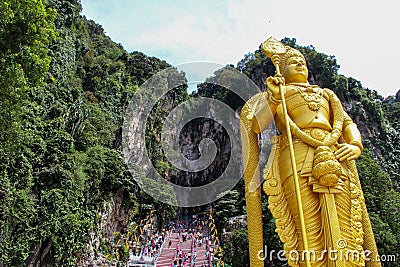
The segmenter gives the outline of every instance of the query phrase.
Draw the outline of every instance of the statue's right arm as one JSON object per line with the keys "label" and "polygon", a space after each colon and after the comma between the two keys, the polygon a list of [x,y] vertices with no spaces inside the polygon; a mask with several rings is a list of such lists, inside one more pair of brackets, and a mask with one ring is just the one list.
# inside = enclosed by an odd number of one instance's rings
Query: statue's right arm
{"label": "statue's right arm", "polygon": [[266,81],[267,93],[263,95],[263,99],[258,100],[254,110],[254,114],[252,120],[252,128],[254,132],[258,134],[265,130],[269,125],[272,121],[276,112],[277,107],[280,105],[281,101],[279,93],[279,84],[284,85],[284,77],[268,77]]}
{"label": "statue's right arm", "polygon": [[273,120],[275,115],[278,104],[276,103],[272,103],[269,99],[265,99],[261,104],[257,106],[252,119],[252,127],[253,131],[257,134],[259,134],[267,128]]}

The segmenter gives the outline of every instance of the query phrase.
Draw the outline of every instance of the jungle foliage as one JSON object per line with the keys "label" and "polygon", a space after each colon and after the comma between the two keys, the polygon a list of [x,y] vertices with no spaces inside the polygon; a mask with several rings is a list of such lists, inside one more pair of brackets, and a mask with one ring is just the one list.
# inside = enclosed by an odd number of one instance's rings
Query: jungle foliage
{"label": "jungle foliage", "polygon": [[[170,66],[164,61],[147,56],[140,52],[129,53],[105,35],[103,28],[98,24],[80,15],[81,5],[79,1],[42,0],[9,0],[0,2],[0,112],[1,116],[0,133],[0,266],[24,266],[30,263],[36,263],[42,266],[49,265],[76,266],[84,253],[90,230],[96,231],[105,205],[115,193],[123,191],[123,204],[133,217],[145,209],[158,208],[170,217],[174,209],[155,202],[138,188],[127,168],[121,153],[121,130],[125,109],[130,98],[140,85],[153,74]],[[175,93],[183,98],[187,96],[186,89]],[[160,128],[160,122],[154,121],[149,127]],[[155,155],[154,160],[162,160],[161,156]],[[161,112],[161,105],[154,112]],[[138,205],[138,198],[143,206]]]}
{"label": "jungle foliage", "polygon": [[[99,24],[80,15],[81,7],[79,0],[0,0],[0,262],[0,266],[23,266],[40,260],[41,265],[62,266],[76,266],[83,256],[91,231],[97,232],[104,205],[118,192],[123,192],[123,205],[132,217],[138,217],[150,209],[164,210],[165,220],[174,215],[174,208],[156,202],[141,190],[133,180],[121,155],[122,127],[125,109],[129,100],[141,84],[158,71],[170,67],[169,63],[136,51],[128,53],[123,47],[110,39]],[[400,255],[400,195],[400,159],[400,93],[385,99],[376,92],[363,87],[356,79],[338,74],[339,66],[335,58],[318,52],[311,46],[298,46],[295,39],[285,38],[284,42],[301,50],[307,58],[311,82],[330,88],[338,94],[348,112],[357,123],[364,137],[365,152],[358,161],[360,176],[380,253]],[[185,87],[181,87],[167,98],[162,99],[151,115],[152,119],[148,126],[147,146],[151,152],[152,159],[166,178],[170,167],[160,149],[159,134],[167,109],[188,98]],[[245,56],[235,67],[249,77],[265,91],[265,77],[273,75],[274,69],[269,60],[258,50]],[[230,217],[245,214],[243,183],[239,183],[231,192],[214,204],[220,229]],[[227,245],[226,261],[234,266],[245,266],[247,246],[243,238],[247,235],[246,230],[238,229],[232,236],[232,242]],[[280,249],[282,245],[274,232],[275,225],[264,200],[264,241],[272,249]],[[243,104],[227,92],[218,87],[211,88],[203,84],[197,94],[224,100],[236,110]],[[102,239],[101,253],[108,253],[111,245]],[[283,264],[274,261],[277,267]]]}

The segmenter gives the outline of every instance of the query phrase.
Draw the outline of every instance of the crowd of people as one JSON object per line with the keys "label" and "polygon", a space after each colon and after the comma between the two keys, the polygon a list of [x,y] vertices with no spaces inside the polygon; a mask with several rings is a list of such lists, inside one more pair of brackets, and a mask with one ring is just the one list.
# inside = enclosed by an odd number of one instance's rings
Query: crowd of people
{"label": "crowd of people", "polygon": [[211,242],[209,235],[208,224],[208,220],[204,218],[192,218],[190,219],[180,220],[177,222],[171,222],[159,231],[154,225],[148,224],[142,228],[142,232],[138,239],[137,246],[132,251],[130,258],[131,264],[128,266],[137,266],[134,264],[155,264],[163,249],[167,248],[171,249],[173,245],[174,253],[171,262],[171,267],[206,267],[210,266],[209,263],[196,266],[196,260],[200,249],[204,254],[203,258],[210,258]]}
{"label": "crowd of people", "polygon": [[[171,230],[171,235],[176,235],[176,239],[178,239],[178,243],[176,247],[174,258],[172,264],[173,267],[181,267],[186,266],[195,267],[196,265],[197,252],[202,246],[206,247],[201,251],[206,251],[204,256],[208,257],[210,255],[209,251],[211,242],[208,235],[207,219],[201,218],[193,218],[188,220],[182,220],[177,223],[172,225]],[[187,242],[191,242],[191,249],[188,251],[183,251],[180,246]],[[198,267],[205,267],[210,265],[203,264]],[[170,247],[172,243],[171,239],[168,244],[168,247]]]}

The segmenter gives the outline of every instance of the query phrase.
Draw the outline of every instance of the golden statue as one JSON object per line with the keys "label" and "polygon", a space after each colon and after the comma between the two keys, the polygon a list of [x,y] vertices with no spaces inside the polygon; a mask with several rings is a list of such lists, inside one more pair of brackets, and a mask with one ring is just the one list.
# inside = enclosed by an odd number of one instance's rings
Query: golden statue
{"label": "golden statue", "polygon": [[263,174],[264,180],[262,187],[268,196],[269,209],[276,220],[276,231],[284,245],[284,252],[290,266],[327,266],[331,267],[348,266],[381,266],[377,256],[377,250],[354,159],[359,157],[363,149],[360,133],[356,125],[344,110],[338,98],[332,90],[308,84],[308,71],[305,58],[299,51],[284,45],[272,37],[262,44],[262,50],[272,61],[276,68],[276,75],[266,79],[267,90],[252,97],[244,106],[241,112],[241,129],[243,153],[246,202],[251,267],[264,266],[261,203],[261,190],[259,165],[258,136],[273,120],[282,134],[271,138],[273,147]]}

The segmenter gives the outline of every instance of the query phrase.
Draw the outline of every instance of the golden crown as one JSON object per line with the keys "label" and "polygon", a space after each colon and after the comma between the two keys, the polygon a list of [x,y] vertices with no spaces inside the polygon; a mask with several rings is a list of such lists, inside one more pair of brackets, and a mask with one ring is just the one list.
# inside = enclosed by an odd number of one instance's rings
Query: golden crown
{"label": "golden crown", "polygon": [[305,61],[305,58],[302,53],[298,50],[288,46],[285,46],[286,50],[285,54],[283,54],[280,58],[279,66],[280,72],[281,73],[283,73],[287,59],[288,59],[294,56],[298,56],[303,58]]}
{"label": "golden crown", "polygon": [[[286,62],[287,59],[294,56],[299,56],[303,58],[305,61],[305,58],[302,53],[298,50],[291,47],[285,45],[281,42],[279,41],[275,38],[271,36],[270,38],[269,38],[261,44],[261,48],[263,52],[267,57],[271,58],[271,60],[274,55],[279,55],[279,67],[280,73],[284,73],[283,72]],[[277,64],[276,62],[273,64]]]}

